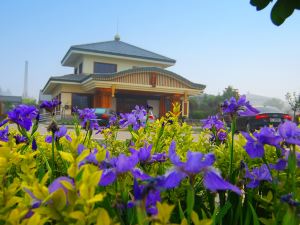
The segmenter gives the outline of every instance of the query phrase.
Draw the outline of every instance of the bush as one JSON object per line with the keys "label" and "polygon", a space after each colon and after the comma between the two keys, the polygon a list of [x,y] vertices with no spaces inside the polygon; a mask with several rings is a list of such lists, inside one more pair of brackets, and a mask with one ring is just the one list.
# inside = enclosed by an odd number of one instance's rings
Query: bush
{"label": "bush", "polygon": [[[179,121],[180,107],[176,104],[173,110],[160,119],[151,123],[144,108],[136,108],[132,113],[122,114],[120,118],[111,118],[109,128],[99,127],[93,120],[93,111],[88,109],[78,111],[74,119],[74,130],[69,131],[63,126],[58,126],[54,119],[48,126],[49,133],[44,135],[37,133],[38,122],[37,111],[31,107],[24,107],[10,113],[9,117],[1,123],[0,142],[0,224],[7,224],[171,224],[299,224],[299,218],[299,143],[299,129],[291,121],[281,125],[279,133],[271,128],[266,128],[254,134],[235,135],[226,131],[223,122],[214,117],[207,120],[204,125],[209,128],[199,132],[197,141],[193,139],[191,126]],[[118,130],[126,126],[132,137],[124,142],[117,139]],[[99,145],[92,137],[93,132],[102,132],[104,139]],[[5,123],[17,123],[18,129],[6,127]]]}

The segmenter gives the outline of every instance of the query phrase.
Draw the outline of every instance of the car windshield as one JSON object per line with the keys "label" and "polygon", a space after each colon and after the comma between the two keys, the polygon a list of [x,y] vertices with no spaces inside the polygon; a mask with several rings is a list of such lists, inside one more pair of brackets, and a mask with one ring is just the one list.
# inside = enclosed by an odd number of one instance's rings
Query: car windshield
{"label": "car windshield", "polygon": [[258,110],[259,110],[260,113],[282,113],[278,108],[270,106],[265,106],[267,107],[254,107]]}
{"label": "car windshield", "polygon": [[105,108],[96,108],[95,110],[95,114],[104,114],[106,110]]}

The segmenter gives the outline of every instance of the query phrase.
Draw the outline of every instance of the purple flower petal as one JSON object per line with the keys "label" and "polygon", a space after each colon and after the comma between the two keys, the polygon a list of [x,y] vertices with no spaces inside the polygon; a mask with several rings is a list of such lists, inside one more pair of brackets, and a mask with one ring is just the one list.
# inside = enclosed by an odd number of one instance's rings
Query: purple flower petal
{"label": "purple flower petal", "polygon": [[64,187],[61,183],[61,181],[65,181],[69,182],[72,186],[74,186],[74,182],[71,178],[62,176],[63,177],[56,178],[48,187],[49,193],[52,193],[56,191],[61,188],[62,188],[65,193],[67,194],[68,190],[68,189]]}
{"label": "purple flower petal", "polygon": [[187,177],[188,176],[184,173],[175,170],[175,171],[170,172],[169,174],[165,175],[165,177],[162,183],[163,183],[163,187],[167,189],[174,188],[178,186],[183,179]]}
{"label": "purple flower petal", "polygon": [[210,191],[215,192],[218,190],[230,190],[238,194],[239,195],[241,195],[241,190],[237,187],[226,181],[220,176],[214,172],[212,171],[207,171],[204,176],[204,181],[203,181],[205,188],[209,189]]}
{"label": "purple flower petal", "polygon": [[116,180],[116,173],[114,169],[106,169],[105,171],[104,169],[100,180],[99,183],[100,186],[106,186],[112,183]]}
{"label": "purple flower petal", "polygon": [[146,180],[152,178],[152,177],[145,173],[141,170],[138,168],[134,168],[133,170],[132,168],[132,172],[131,170],[133,176],[135,179]]}
{"label": "purple flower petal", "polygon": [[176,146],[176,142],[174,141],[172,141],[169,148],[169,157],[172,163],[177,166],[182,166],[183,164],[180,160],[179,156],[176,153],[176,149],[175,151]]}
{"label": "purple flower petal", "polygon": [[46,136],[45,141],[45,142],[50,143],[52,143],[52,136]]}

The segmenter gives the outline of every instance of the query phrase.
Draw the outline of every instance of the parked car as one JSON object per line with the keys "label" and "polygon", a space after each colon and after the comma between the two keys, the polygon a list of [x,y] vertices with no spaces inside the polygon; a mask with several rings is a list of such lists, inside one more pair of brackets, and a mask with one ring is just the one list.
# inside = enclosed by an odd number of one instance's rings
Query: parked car
{"label": "parked car", "polygon": [[115,112],[110,108],[95,108],[95,113],[97,117],[98,124],[101,126],[107,126],[109,124],[109,120],[111,116],[115,115]]}
{"label": "parked car", "polygon": [[262,127],[266,126],[270,126],[277,127],[280,123],[285,121],[286,120],[292,120],[292,116],[288,114],[284,113],[275,107],[268,106],[266,107],[256,107],[256,109],[258,109],[260,113],[254,116],[239,116],[237,119],[237,127],[236,127],[238,131],[253,131]]}

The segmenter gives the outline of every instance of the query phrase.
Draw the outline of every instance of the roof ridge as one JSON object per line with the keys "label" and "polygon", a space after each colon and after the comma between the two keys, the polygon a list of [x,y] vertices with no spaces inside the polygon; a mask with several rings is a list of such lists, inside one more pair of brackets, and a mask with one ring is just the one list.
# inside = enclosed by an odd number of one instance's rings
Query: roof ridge
{"label": "roof ridge", "polygon": [[128,45],[132,47],[134,47],[141,50],[151,53],[157,55],[162,56],[168,59],[176,61],[174,59],[167,57],[161,54],[156,53],[145,49],[134,45],[126,42],[120,41],[118,41]]}
{"label": "roof ridge", "polygon": [[108,41],[96,42],[83,44],[71,45],[71,47],[76,47],[84,45],[91,45],[103,43],[113,42],[116,40],[112,40]]}

